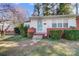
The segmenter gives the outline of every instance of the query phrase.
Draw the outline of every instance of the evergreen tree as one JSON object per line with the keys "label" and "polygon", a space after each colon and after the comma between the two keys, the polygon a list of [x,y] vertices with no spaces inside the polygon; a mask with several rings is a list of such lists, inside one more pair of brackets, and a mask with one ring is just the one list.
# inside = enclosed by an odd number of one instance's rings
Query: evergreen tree
{"label": "evergreen tree", "polygon": [[70,6],[72,5],[68,3],[60,3],[59,6],[57,13],[57,14],[61,15],[70,14],[72,11]]}
{"label": "evergreen tree", "polygon": [[57,12],[55,12],[56,8],[55,10],[54,7],[56,3],[43,3],[39,4],[41,3],[37,3],[35,4],[34,5],[34,9],[33,16],[40,16],[44,15],[43,16],[53,15]]}
{"label": "evergreen tree", "polygon": [[51,13],[50,8],[51,7],[49,3],[44,3],[42,4],[43,6],[43,15],[46,16],[50,15],[50,11]]}
{"label": "evergreen tree", "polygon": [[67,3],[43,3],[39,4],[41,3],[36,3],[34,6],[34,16],[42,16],[43,14],[43,16],[56,15],[62,15],[65,14],[63,15],[67,14],[71,14],[72,11],[71,4]]}

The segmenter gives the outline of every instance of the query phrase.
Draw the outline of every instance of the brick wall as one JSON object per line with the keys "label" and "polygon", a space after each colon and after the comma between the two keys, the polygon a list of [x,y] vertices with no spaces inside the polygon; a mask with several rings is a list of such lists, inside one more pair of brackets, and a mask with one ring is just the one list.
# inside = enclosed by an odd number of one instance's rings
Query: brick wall
{"label": "brick wall", "polygon": [[[71,30],[73,29],[71,28],[47,28],[47,31],[52,30]],[[76,20],[77,27],[74,29],[73,30],[79,30],[79,15],[78,17],[77,15]]]}
{"label": "brick wall", "polygon": [[77,16],[76,21],[78,31],[79,29],[79,16]]}

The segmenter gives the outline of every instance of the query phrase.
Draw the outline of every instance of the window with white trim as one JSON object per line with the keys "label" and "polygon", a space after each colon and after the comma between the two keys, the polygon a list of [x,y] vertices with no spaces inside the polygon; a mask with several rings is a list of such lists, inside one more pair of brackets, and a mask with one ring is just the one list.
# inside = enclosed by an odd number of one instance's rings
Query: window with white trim
{"label": "window with white trim", "polygon": [[57,28],[57,24],[56,23],[52,23],[52,27],[55,28]]}
{"label": "window with white trim", "polygon": [[68,23],[63,23],[63,27],[66,28],[68,28]]}
{"label": "window with white trim", "polygon": [[68,28],[68,20],[62,20],[64,19],[60,20],[53,20],[52,24],[52,28]]}
{"label": "window with white trim", "polygon": [[63,26],[64,28],[68,28],[68,20],[63,20]]}
{"label": "window with white trim", "polygon": [[62,28],[62,23],[58,23],[58,28]]}

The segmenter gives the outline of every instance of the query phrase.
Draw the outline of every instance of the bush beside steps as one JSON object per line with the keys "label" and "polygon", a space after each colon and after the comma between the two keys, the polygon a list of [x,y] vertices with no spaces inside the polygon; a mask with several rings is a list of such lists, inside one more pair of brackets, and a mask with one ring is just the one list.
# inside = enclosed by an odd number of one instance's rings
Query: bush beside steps
{"label": "bush beside steps", "polygon": [[53,40],[61,39],[62,34],[62,30],[51,30],[49,33],[49,37]]}

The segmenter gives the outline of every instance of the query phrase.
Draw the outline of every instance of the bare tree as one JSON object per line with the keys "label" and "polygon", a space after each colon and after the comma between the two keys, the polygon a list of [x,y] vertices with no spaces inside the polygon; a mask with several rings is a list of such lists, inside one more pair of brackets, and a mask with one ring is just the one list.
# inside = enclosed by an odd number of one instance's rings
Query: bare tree
{"label": "bare tree", "polygon": [[4,31],[6,31],[10,26],[10,24],[7,26],[5,30],[4,29],[5,26],[4,25],[5,22],[8,21],[12,21],[12,22],[16,27],[19,23],[19,25],[23,23],[25,22],[23,21],[27,18],[26,17],[25,15],[24,17],[25,13],[24,11],[21,11],[21,9],[18,9],[19,7],[16,8],[14,4],[10,4],[9,2],[9,4],[5,3],[1,4],[0,5],[0,14],[1,18],[0,16],[0,22],[2,25],[0,30],[1,34],[2,37],[4,33]]}

